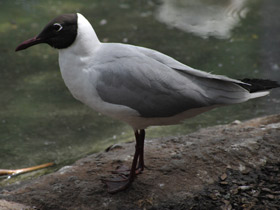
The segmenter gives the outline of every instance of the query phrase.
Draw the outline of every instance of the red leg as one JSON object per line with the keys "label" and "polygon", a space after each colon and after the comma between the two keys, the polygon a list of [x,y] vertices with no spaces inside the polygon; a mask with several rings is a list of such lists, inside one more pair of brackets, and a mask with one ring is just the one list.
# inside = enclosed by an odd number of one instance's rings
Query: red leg
{"label": "red leg", "polygon": [[[141,130],[137,133],[135,133],[135,136],[139,136],[136,138],[138,139],[137,144],[135,149],[139,151],[138,158],[138,163],[135,172],[136,175],[140,174],[144,169],[145,165],[144,164],[144,146],[145,134],[145,130]],[[129,175],[131,170],[125,165],[121,165],[123,166],[119,166],[115,171],[112,171],[113,174],[117,174],[127,176]]]}
{"label": "red leg", "polygon": [[139,136],[140,136],[139,139],[139,158],[138,165],[136,171],[137,169],[136,173],[138,174],[142,172],[140,171],[143,171],[145,166],[144,163],[144,145],[145,135],[145,131],[143,128],[141,131],[140,129]]}
{"label": "red leg", "polygon": [[[136,144],[135,148],[135,152],[129,176],[127,178],[125,175],[121,175],[111,180],[101,180],[107,185],[108,189],[108,193],[115,193],[123,190],[127,188],[134,180],[135,176],[139,173],[138,170],[143,171],[144,169],[144,156],[143,158],[144,152],[144,146],[145,132],[143,129],[139,131],[137,129],[135,132]],[[139,162],[138,164],[138,160],[139,158]]]}

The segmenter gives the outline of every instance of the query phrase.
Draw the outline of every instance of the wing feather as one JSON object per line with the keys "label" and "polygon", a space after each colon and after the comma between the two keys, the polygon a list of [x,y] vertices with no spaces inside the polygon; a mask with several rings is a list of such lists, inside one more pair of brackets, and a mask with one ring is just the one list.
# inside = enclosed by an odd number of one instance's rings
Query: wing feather
{"label": "wing feather", "polygon": [[127,106],[137,111],[141,117],[149,118],[158,117],[170,117],[190,109],[198,108],[215,105],[238,103],[249,99],[249,92],[237,85],[235,80],[222,76],[214,75],[190,68],[167,56],[156,51],[149,51],[149,49],[120,44],[108,44],[103,46],[102,52],[103,58],[96,58],[94,69],[99,72],[99,77],[97,81],[96,88],[99,95],[103,100],[109,103]]}

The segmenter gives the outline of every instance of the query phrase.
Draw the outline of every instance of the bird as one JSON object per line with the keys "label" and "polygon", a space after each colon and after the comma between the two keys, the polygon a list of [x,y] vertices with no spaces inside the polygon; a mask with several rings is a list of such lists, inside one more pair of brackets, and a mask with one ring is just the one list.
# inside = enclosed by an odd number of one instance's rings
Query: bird
{"label": "bird", "polygon": [[133,182],[136,176],[144,171],[144,151],[145,129],[150,126],[157,126],[178,124],[186,119],[221,106],[240,103],[269,94],[269,89],[280,87],[277,82],[264,79],[247,79],[240,80],[195,69],[178,61],[171,57],[153,49],[121,43],[104,43],[100,42],[90,22],[81,13],[71,13],[58,16],[49,22],[38,35],[21,43],[17,46],[16,51],[20,51],[35,45],[43,43],[47,44],[54,48],[58,49],[59,65],[63,80],[74,98],[80,101],[98,112],[124,122],[131,126],[134,132],[136,142],[134,155],[131,167],[125,175],[120,169],[116,178],[110,179],[103,179],[109,193],[115,193],[127,189]]}

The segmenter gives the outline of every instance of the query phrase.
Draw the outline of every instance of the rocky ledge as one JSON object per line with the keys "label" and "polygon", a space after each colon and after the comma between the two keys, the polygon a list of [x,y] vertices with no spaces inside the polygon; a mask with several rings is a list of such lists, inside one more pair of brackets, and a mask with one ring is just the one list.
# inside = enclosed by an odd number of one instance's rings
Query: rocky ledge
{"label": "rocky ledge", "polygon": [[214,209],[280,209],[280,114],[242,122],[237,121],[230,124],[203,129],[197,132],[184,136],[162,139],[147,140],[145,144],[145,158],[147,168],[136,179],[130,188],[117,194],[109,194],[100,179],[111,176],[111,170],[122,164],[130,165],[134,151],[134,143],[128,143],[115,146],[108,151],[91,155],[80,160],[70,166],[66,166],[54,173],[43,176],[23,184],[8,186],[0,190],[0,209],[40,209],[45,210],[100,209]]}

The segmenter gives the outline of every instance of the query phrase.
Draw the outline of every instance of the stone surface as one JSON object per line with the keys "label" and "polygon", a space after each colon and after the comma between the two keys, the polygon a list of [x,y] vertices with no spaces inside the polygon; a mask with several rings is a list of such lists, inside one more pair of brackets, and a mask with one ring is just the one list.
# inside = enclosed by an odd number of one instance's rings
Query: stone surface
{"label": "stone surface", "polygon": [[[114,195],[107,193],[105,186],[100,180],[112,176],[111,171],[118,166],[125,164],[130,165],[134,151],[134,143],[128,143],[113,147],[107,152],[103,152],[91,155],[80,160],[70,166],[66,166],[54,173],[46,175],[22,184],[8,186],[0,190],[0,207],[5,202],[15,202],[19,205],[30,206],[35,209],[49,210],[80,209],[188,209],[238,209],[255,207],[259,209],[266,207],[270,209],[276,209],[280,207],[279,199],[280,167],[280,114],[256,119],[245,122],[207,128],[185,136],[169,138],[147,140],[145,144],[145,163],[147,167],[143,173],[138,176],[130,188]],[[12,209],[24,209],[19,206]]]}
{"label": "stone surface", "polygon": [[17,203],[4,200],[0,200],[0,210],[33,210],[33,208],[26,206],[22,204]]}

